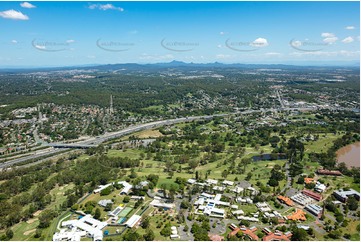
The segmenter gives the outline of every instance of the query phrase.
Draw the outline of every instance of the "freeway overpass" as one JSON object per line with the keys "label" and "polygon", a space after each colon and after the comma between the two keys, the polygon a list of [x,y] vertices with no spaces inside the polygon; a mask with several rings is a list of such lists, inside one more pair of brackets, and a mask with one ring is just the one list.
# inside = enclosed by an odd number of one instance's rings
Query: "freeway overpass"
{"label": "freeway overpass", "polygon": [[15,165],[32,159],[38,159],[45,156],[54,155],[59,152],[70,151],[71,148],[79,148],[84,149],[92,147],[96,147],[103,142],[129,134],[143,130],[157,128],[165,125],[169,125],[177,123],[188,122],[195,120],[204,119],[211,119],[217,116],[226,116],[230,114],[216,114],[218,115],[197,116],[191,117],[179,118],[167,120],[156,121],[148,123],[131,126],[119,131],[104,134],[95,138],[93,137],[87,140],[75,143],[70,143],[66,144],[58,143],[46,144],[49,146],[54,148],[41,153],[42,154],[32,153],[27,156],[7,161],[0,164],[0,169]]}
{"label": "freeway overpass", "polygon": [[63,143],[50,143],[46,145],[54,148],[68,148],[83,149],[94,148],[98,146],[99,145],[88,145],[84,144],[70,143],[69,144]]}
{"label": "freeway overpass", "polygon": [[190,122],[196,120],[206,119],[211,119],[215,117],[222,117],[227,116],[233,114],[245,114],[260,113],[270,111],[292,111],[290,110],[309,111],[315,108],[282,108],[280,109],[273,109],[251,110],[247,110],[239,112],[223,114],[218,114],[201,116],[197,116],[187,117],[165,120],[156,121],[148,123],[131,126],[119,131],[104,134],[95,138],[93,137],[81,142],[65,144],[57,143],[52,144],[53,149],[44,152],[40,154],[32,153],[27,156],[0,163],[0,169],[33,159],[51,155],[58,153],[61,151],[70,151],[70,148],[80,148],[84,149],[97,146],[103,142],[129,134],[143,130],[157,128],[166,125],[170,125],[178,123],[186,122]]}

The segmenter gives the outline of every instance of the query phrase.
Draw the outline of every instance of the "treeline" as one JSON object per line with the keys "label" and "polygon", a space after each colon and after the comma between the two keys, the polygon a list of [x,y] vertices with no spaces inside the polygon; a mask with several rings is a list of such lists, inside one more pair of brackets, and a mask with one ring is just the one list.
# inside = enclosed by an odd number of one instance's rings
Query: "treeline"
{"label": "treeline", "polygon": [[[144,75],[102,74],[93,79],[89,79],[84,82],[73,82],[59,81],[70,77],[56,75],[50,76],[45,80],[22,75],[4,76],[0,77],[0,102],[11,105],[0,110],[4,114],[8,113],[11,109],[30,106],[34,106],[38,103],[53,103],[61,105],[67,105],[71,104],[80,105],[97,105],[101,107],[109,107],[110,95],[113,95],[114,107],[129,112],[145,115],[154,115],[163,114],[157,110],[150,110],[145,108],[156,105],[166,105],[173,104],[178,101],[186,101],[184,98],[189,94],[196,98],[201,99],[202,97],[199,93],[201,90],[212,98],[217,97],[222,97],[220,103],[222,107],[227,107],[229,103],[229,97],[237,97],[246,103],[250,102],[257,103],[258,101],[254,98],[257,92],[265,93],[269,91],[266,84],[253,80],[242,77],[232,78],[232,81],[226,81],[216,78],[201,78],[189,80],[171,77],[164,77]],[[218,107],[204,109],[195,109],[190,113],[197,114],[213,113],[222,110]],[[186,110],[180,110],[174,109],[174,111],[181,112],[177,115],[189,115],[189,108]],[[258,83],[258,87],[254,87],[254,83]]]}
{"label": "treeline", "polygon": [[337,165],[336,158],[336,151],[341,148],[347,145],[357,142],[359,142],[359,134],[354,134],[348,133],[333,141],[333,144],[326,152],[318,153],[313,152],[309,154],[309,156],[311,160],[319,162],[324,168],[329,169],[335,169],[337,168],[336,163]]}
{"label": "treeline", "polygon": [[92,157],[85,161],[74,161],[66,162],[60,161],[54,164],[45,163],[46,167],[37,166],[28,168],[11,170],[0,173],[0,179],[5,181],[0,184],[0,228],[7,228],[21,221],[25,221],[32,217],[34,212],[46,209],[49,204],[57,198],[52,196],[49,193],[56,185],[61,186],[65,184],[75,183],[75,188],[68,191],[66,201],[58,208],[59,212],[71,206],[86,193],[93,191],[96,186],[100,184],[105,184],[112,180],[119,178],[121,169],[137,167],[140,165],[140,161],[126,158],[109,158],[105,156]]}

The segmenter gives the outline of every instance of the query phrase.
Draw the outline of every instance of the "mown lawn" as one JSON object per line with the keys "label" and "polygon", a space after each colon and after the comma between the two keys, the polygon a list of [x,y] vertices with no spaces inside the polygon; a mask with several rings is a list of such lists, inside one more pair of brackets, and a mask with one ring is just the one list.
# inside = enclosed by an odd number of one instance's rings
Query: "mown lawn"
{"label": "mown lawn", "polygon": [[35,233],[36,229],[39,224],[39,222],[36,218],[36,220],[30,220],[27,222],[21,222],[15,225],[11,228],[14,233],[14,237],[10,240],[18,241],[31,240],[36,240],[33,236]]}
{"label": "mown lawn", "polygon": [[325,152],[333,145],[333,141],[342,136],[338,134],[336,135],[332,133],[331,133],[324,134],[320,134],[319,139],[316,141],[311,141],[306,143],[305,146],[305,151],[308,152],[314,152],[318,153]]}

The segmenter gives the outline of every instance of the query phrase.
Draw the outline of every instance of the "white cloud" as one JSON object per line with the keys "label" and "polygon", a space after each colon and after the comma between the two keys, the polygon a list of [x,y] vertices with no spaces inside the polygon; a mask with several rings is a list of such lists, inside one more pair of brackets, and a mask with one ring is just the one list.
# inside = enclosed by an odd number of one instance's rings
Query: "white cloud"
{"label": "white cloud", "polygon": [[269,45],[267,39],[263,38],[257,38],[257,39],[253,41],[250,45],[256,47],[265,47]]}
{"label": "white cloud", "polygon": [[69,43],[74,43],[75,41],[76,40],[68,39],[70,40],[66,40],[66,43],[71,44]]}
{"label": "white cloud", "polygon": [[217,54],[216,57],[218,59],[227,59],[231,57],[231,55],[221,54]]}
{"label": "white cloud", "polygon": [[335,37],[335,34],[333,33],[324,32],[326,33],[322,33],[321,36],[324,38],[330,38]]}
{"label": "white cloud", "polygon": [[43,45],[39,45],[37,44],[36,43],[35,48],[43,50],[47,49],[45,48],[47,47]]}
{"label": "white cloud", "polygon": [[170,60],[174,59],[174,56],[170,54],[162,55],[150,55],[146,53],[143,53],[139,58],[139,59],[144,60],[154,60],[158,61],[163,60]]}
{"label": "white cloud", "polygon": [[193,56],[186,56],[184,59],[192,61],[196,60],[197,59]]}
{"label": "white cloud", "polygon": [[345,29],[348,30],[352,30],[356,28],[353,26],[346,26]]}
{"label": "white cloud", "polygon": [[32,4],[28,2],[22,2],[24,3],[20,3],[20,6],[24,8],[30,8],[28,9],[35,8],[37,7]]}
{"label": "white cloud", "polygon": [[219,48],[222,48],[222,45],[220,44],[216,46]]}
{"label": "white cloud", "polygon": [[302,42],[298,40],[294,41],[291,42],[292,46],[296,47],[300,47],[302,44]]}
{"label": "white cloud", "polygon": [[16,40],[11,40],[12,45],[13,44],[17,44],[19,42]]}
{"label": "white cloud", "polygon": [[324,42],[328,44],[332,44],[336,42],[338,40],[338,36],[337,38],[334,33],[333,33],[323,32],[325,33],[321,33],[321,36],[324,38],[323,41]]}
{"label": "white cloud", "polygon": [[267,56],[276,57],[282,56],[282,54],[277,52],[269,52],[264,54]]}
{"label": "white cloud", "polygon": [[350,43],[354,41],[353,37],[349,36],[350,37],[347,37],[341,41],[344,43]]}
{"label": "white cloud", "polygon": [[328,44],[332,44],[336,42],[338,39],[334,33],[330,33],[324,32],[326,33],[322,33],[321,36],[323,39],[324,37],[323,42],[324,42]]}
{"label": "white cloud", "polygon": [[10,10],[8,10],[0,12],[0,17],[8,19],[17,20],[29,20],[29,17],[18,11],[16,11],[12,9]]}
{"label": "white cloud", "polygon": [[337,55],[337,52],[330,52],[320,51],[316,51],[314,52],[293,52],[289,54],[292,56],[300,57],[305,56],[333,56]]}
{"label": "white cloud", "polygon": [[360,51],[350,51],[342,50],[339,52],[341,56],[354,57],[359,57],[360,55]]}
{"label": "white cloud", "polygon": [[299,57],[309,56],[320,57],[357,57],[360,55],[360,51],[351,51],[341,50],[339,51],[325,51],[307,52],[293,52],[289,54],[290,56]]}
{"label": "white cloud", "polygon": [[225,32],[222,31],[218,34],[222,35],[225,35]]}
{"label": "white cloud", "polygon": [[323,41],[324,42],[330,44],[336,43],[335,42],[339,39],[336,37],[326,37],[328,38],[324,38]]}
{"label": "white cloud", "polygon": [[88,9],[97,9],[105,11],[108,10],[116,10],[122,12],[124,11],[124,9],[120,7],[116,7],[112,4],[108,4],[110,3],[106,4],[93,4],[89,5]]}

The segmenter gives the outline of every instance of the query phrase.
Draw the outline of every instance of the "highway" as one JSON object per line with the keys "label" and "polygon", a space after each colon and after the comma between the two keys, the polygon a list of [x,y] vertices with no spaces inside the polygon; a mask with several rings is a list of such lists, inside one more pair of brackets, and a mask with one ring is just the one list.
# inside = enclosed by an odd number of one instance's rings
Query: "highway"
{"label": "highway", "polygon": [[143,130],[157,128],[166,125],[170,125],[178,123],[186,122],[190,122],[196,120],[207,119],[211,119],[215,117],[220,117],[227,116],[233,114],[248,114],[261,112],[276,111],[280,111],[284,110],[287,111],[291,110],[308,111],[313,109],[311,108],[285,108],[281,109],[271,109],[249,110],[238,112],[232,113],[208,115],[204,116],[199,116],[185,117],[173,119],[156,121],[148,123],[131,126],[119,131],[112,132],[99,136],[90,138],[84,141],[74,143],[64,144],[60,143],[48,144],[47,145],[52,147],[37,153],[35,152],[27,156],[0,163],[0,169],[15,165],[29,160],[47,156],[54,155],[59,152],[69,151],[73,148],[85,148],[94,147],[108,140],[116,138]]}
{"label": "highway", "polygon": [[[225,116],[230,114],[216,114],[218,115],[198,116],[182,118],[179,118],[167,120],[156,121],[148,123],[130,126],[122,130],[105,134],[100,136],[90,138],[84,141],[73,143],[66,144],[56,143],[47,145],[55,147],[44,150],[40,153],[34,153],[30,155],[23,157],[0,163],[0,169],[15,165],[29,160],[47,156],[55,154],[59,152],[63,152],[71,149],[72,148],[84,148],[93,147],[98,145],[108,140],[120,137],[129,134],[143,130],[156,128],[161,126],[184,122],[189,122],[194,120],[205,119],[211,119],[217,116]],[[63,148],[57,148],[61,146]]]}
{"label": "highway", "polygon": [[2,169],[10,166],[15,165],[18,163],[21,163],[29,160],[47,156],[55,154],[62,151],[66,151],[70,149],[55,149],[51,148],[49,149],[48,149],[43,152],[35,153],[31,155],[19,158],[4,162],[5,163],[0,163],[0,169]]}

